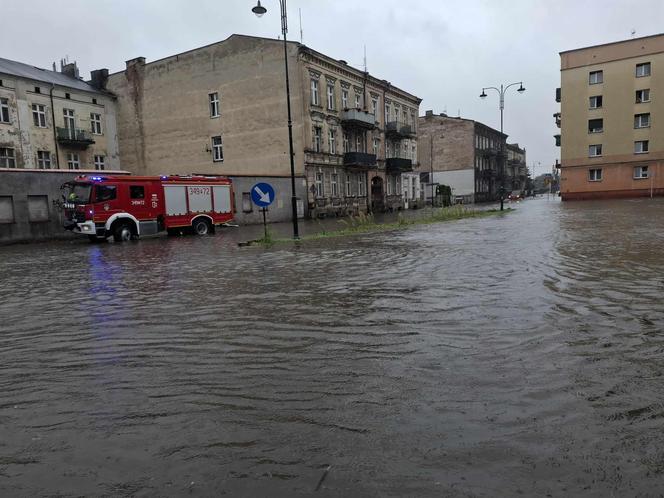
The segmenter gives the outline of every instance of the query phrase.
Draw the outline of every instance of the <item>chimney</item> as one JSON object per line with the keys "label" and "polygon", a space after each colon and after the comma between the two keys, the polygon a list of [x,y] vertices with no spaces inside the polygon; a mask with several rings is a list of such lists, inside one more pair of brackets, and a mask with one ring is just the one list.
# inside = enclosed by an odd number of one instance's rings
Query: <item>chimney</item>
{"label": "chimney", "polygon": [[79,78],[79,72],[75,61],[71,63],[67,63],[62,65],[61,68],[61,73],[72,78],[80,79]]}
{"label": "chimney", "polygon": [[91,85],[96,88],[100,90],[105,90],[109,74],[109,70],[105,68],[91,71]]}
{"label": "chimney", "polygon": [[433,110],[426,110],[425,112],[425,116],[426,118],[433,117]]}
{"label": "chimney", "polygon": [[144,66],[145,64],[145,57],[136,57],[138,58],[131,59],[126,61],[126,69],[129,69],[130,67],[137,66]]}

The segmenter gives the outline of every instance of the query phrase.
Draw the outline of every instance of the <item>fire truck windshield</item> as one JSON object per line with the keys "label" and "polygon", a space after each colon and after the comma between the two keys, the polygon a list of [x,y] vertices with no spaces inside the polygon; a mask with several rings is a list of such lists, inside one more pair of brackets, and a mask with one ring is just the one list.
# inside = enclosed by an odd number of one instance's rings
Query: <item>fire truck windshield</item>
{"label": "fire truck windshield", "polygon": [[90,202],[91,184],[85,183],[71,183],[67,185],[67,188],[65,194],[65,201],[70,203],[79,204],[86,204]]}

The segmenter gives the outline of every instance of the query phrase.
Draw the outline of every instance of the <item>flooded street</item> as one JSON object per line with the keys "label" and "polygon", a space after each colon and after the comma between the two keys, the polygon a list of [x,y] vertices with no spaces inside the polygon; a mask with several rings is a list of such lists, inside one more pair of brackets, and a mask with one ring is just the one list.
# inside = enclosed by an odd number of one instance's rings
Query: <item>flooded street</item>
{"label": "flooded street", "polygon": [[562,204],[545,198],[523,202],[509,215],[411,227],[406,230],[261,248],[237,248],[237,243],[263,227],[228,230],[211,237],[155,238],[124,244],[92,244],[82,241],[0,247],[0,495],[5,496],[414,496],[653,496],[664,487],[664,257],[664,201],[650,199]]}

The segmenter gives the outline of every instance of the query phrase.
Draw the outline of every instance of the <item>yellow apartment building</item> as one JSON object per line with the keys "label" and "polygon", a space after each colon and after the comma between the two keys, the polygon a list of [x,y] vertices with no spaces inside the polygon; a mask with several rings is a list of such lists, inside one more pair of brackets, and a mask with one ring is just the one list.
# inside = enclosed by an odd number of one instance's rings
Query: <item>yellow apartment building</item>
{"label": "yellow apartment building", "polygon": [[563,200],[629,197],[664,195],[664,34],[660,34],[561,52],[561,86],[556,93],[556,100],[561,103],[561,112],[554,115],[562,132],[555,137],[561,148],[561,196]]}

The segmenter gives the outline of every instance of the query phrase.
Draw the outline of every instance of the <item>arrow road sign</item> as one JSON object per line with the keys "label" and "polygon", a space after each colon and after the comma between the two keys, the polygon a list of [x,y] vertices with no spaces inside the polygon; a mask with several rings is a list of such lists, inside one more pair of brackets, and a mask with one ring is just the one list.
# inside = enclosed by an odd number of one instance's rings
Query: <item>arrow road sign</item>
{"label": "arrow road sign", "polygon": [[264,183],[258,183],[252,187],[251,192],[252,201],[259,207],[266,207],[270,205],[274,201],[275,197],[275,193],[274,189],[270,184]]}

